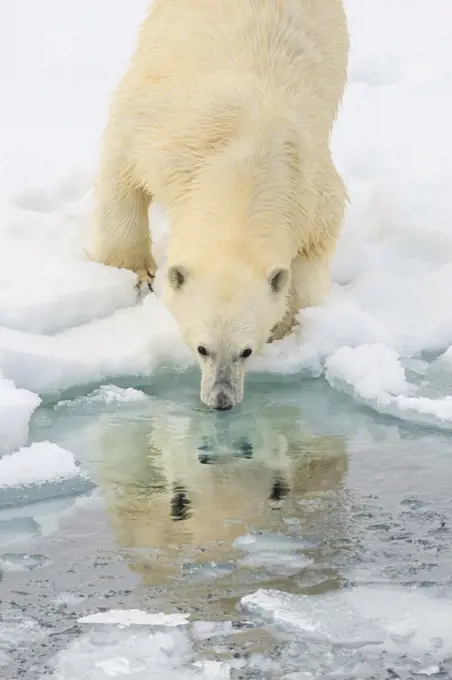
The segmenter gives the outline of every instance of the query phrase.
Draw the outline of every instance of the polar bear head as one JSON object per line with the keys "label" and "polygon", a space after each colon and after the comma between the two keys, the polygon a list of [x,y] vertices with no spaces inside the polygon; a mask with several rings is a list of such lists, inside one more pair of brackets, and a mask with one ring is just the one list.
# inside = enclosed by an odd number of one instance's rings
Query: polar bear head
{"label": "polar bear head", "polygon": [[168,252],[168,270],[163,298],[179,325],[185,341],[197,357],[202,371],[201,398],[206,405],[218,409],[228,409],[242,401],[245,369],[250,358],[261,351],[268,339],[274,326],[282,320],[287,309],[291,278],[292,262],[298,251],[300,239],[300,227],[312,213],[309,179],[302,181],[304,164],[297,126],[268,113],[258,125],[249,121],[240,134],[206,153],[195,172],[184,174],[186,185],[171,214],[171,235]]}
{"label": "polar bear head", "polygon": [[245,253],[224,246],[220,255],[207,251],[208,257],[191,261],[186,257],[178,263],[169,265],[164,295],[166,303],[178,323],[185,341],[197,358],[202,372],[200,399],[208,406],[222,411],[242,402],[245,370],[249,359],[260,352],[268,340],[272,329],[283,317],[286,309],[289,280],[289,267],[275,262],[256,262],[256,258],[247,258]]}

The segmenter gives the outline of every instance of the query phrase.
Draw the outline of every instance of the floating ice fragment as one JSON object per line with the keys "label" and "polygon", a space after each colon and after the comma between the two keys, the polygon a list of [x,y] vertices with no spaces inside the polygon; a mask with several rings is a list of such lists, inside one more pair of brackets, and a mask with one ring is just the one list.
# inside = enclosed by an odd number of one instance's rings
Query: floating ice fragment
{"label": "floating ice fragment", "polygon": [[234,542],[234,547],[239,550],[249,552],[245,557],[238,561],[238,564],[252,568],[269,568],[272,572],[285,573],[301,570],[312,564],[313,560],[298,551],[311,545],[302,539],[281,534],[261,533],[256,535],[250,534],[239,536]]}
{"label": "floating ice fragment", "polygon": [[243,559],[238,562],[238,564],[252,568],[268,568],[279,573],[298,571],[304,569],[313,563],[313,559],[303,555],[292,554],[283,552],[279,553],[275,551],[260,551],[262,552],[251,553]]}
{"label": "floating ice fragment", "polygon": [[206,660],[201,662],[195,662],[194,666],[195,666],[203,670],[203,680],[230,680],[230,667],[228,663],[224,662],[219,662],[210,660]]}
{"label": "floating ice fragment", "polygon": [[111,677],[115,677],[119,675],[131,675],[133,672],[130,662],[125,658],[121,657],[117,658],[95,662],[95,667],[102,669],[107,676]]}
{"label": "floating ice fragment", "polygon": [[331,592],[325,595],[311,596],[294,595],[274,590],[260,590],[241,599],[241,604],[244,609],[277,626],[317,643],[339,646],[343,648],[373,648],[397,656],[408,655],[421,661],[428,655],[433,655],[433,661],[444,659],[452,654],[452,601],[430,596],[415,589],[406,591],[395,588],[359,587],[353,589]]}
{"label": "floating ice fragment", "polygon": [[22,448],[17,452],[7,455],[0,459],[0,487],[32,485],[53,480],[67,479],[81,474],[80,469],[76,466],[73,454],[53,443],[46,441],[35,443],[28,447]]}
{"label": "floating ice fragment", "polygon": [[0,569],[6,572],[30,571],[41,567],[51,565],[51,560],[44,556],[39,554],[17,553],[5,553],[0,555]]}
{"label": "floating ice fragment", "polygon": [[290,552],[295,553],[295,551],[314,547],[316,543],[301,538],[285,535],[281,533],[262,532],[257,534],[248,534],[237,537],[232,545],[238,550],[245,550],[249,552],[271,551],[280,552]]}
{"label": "floating ice fragment", "polygon": [[86,616],[79,619],[79,623],[92,624],[115,624],[123,626],[138,625],[147,625],[173,627],[183,625],[187,625],[190,614],[176,614],[150,613],[136,609],[134,610],[112,610]]}

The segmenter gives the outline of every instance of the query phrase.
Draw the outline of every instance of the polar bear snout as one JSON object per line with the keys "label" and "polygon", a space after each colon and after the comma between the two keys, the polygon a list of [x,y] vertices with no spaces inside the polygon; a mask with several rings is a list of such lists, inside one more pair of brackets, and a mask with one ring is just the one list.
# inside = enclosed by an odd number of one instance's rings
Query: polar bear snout
{"label": "polar bear snout", "polygon": [[228,410],[232,408],[233,404],[232,400],[229,395],[225,392],[219,391],[216,397],[215,408],[218,410]]}
{"label": "polar bear snout", "polygon": [[213,409],[223,411],[228,410],[242,401],[243,396],[244,376],[244,372],[243,368],[232,365],[226,365],[216,366],[212,361],[212,364],[202,366],[201,395],[201,399],[203,403]]}

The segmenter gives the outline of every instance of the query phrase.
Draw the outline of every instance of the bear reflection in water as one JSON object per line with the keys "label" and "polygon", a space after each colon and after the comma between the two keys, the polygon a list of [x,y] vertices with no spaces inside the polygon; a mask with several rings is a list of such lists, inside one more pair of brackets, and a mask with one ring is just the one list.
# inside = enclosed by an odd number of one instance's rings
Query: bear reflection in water
{"label": "bear reflection in water", "polygon": [[255,412],[238,415],[233,418],[195,411],[178,413],[176,408],[156,400],[148,414],[135,418],[125,415],[104,418],[98,433],[102,458],[98,471],[116,541],[125,552],[130,568],[139,573],[144,583],[158,584],[172,581],[183,574],[188,563],[193,570],[202,565],[234,565],[242,553],[233,546],[237,538],[255,532],[284,533],[286,537],[320,537],[328,531],[328,522],[337,522],[337,515],[331,509],[341,496],[342,484],[348,461],[345,440],[341,437],[308,435],[299,408],[286,404],[263,407]]}

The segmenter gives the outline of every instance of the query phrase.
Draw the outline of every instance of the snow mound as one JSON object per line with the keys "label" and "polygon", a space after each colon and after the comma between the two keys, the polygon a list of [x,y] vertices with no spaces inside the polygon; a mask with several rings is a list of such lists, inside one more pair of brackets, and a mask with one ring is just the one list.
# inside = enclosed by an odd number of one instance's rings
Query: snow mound
{"label": "snow mound", "polygon": [[111,316],[51,336],[31,334],[9,329],[0,329],[0,363],[6,377],[15,378],[16,384],[35,391],[42,395],[58,394],[75,386],[93,384],[123,376],[150,375],[161,366],[166,364],[181,367],[190,363],[187,349],[183,344],[173,319],[154,296],[148,296],[141,305],[118,311]]}
{"label": "snow mound", "polygon": [[135,278],[132,272],[126,270],[116,271],[98,264],[63,256],[59,251],[48,248],[39,256],[40,270],[39,285],[27,277],[17,279],[13,274],[19,260],[25,270],[33,271],[36,266],[36,257],[33,246],[27,249],[26,244],[20,243],[8,248],[0,254],[0,325],[30,333],[54,333],[70,327],[77,326],[96,318],[108,316],[118,308],[131,306],[136,303]]}
{"label": "snow mound", "polygon": [[13,381],[2,378],[0,372],[0,454],[7,453],[27,443],[29,431],[29,423],[32,415],[41,402],[40,397],[24,389],[17,389]]}
{"label": "snow mound", "polygon": [[396,351],[381,344],[357,346],[356,348],[344,347],[337,350],[327,359],[325,375],[330,385],[349,394],[379,412],[397,417],[401,419],[436,427],[447,430],[452,430],[452,397],[448,395],[438,398],[417,395],[419,388],[407,380],[405,370]]}
{"label": "snow mound", "polygon": [[55,444],[48,442],[40,442],[21,449],[14,453],[3,456],[0,460],[0,488],[14,486],[28,486],[50,481],[57,481],[77,476],[81,474],[72,454]]}

